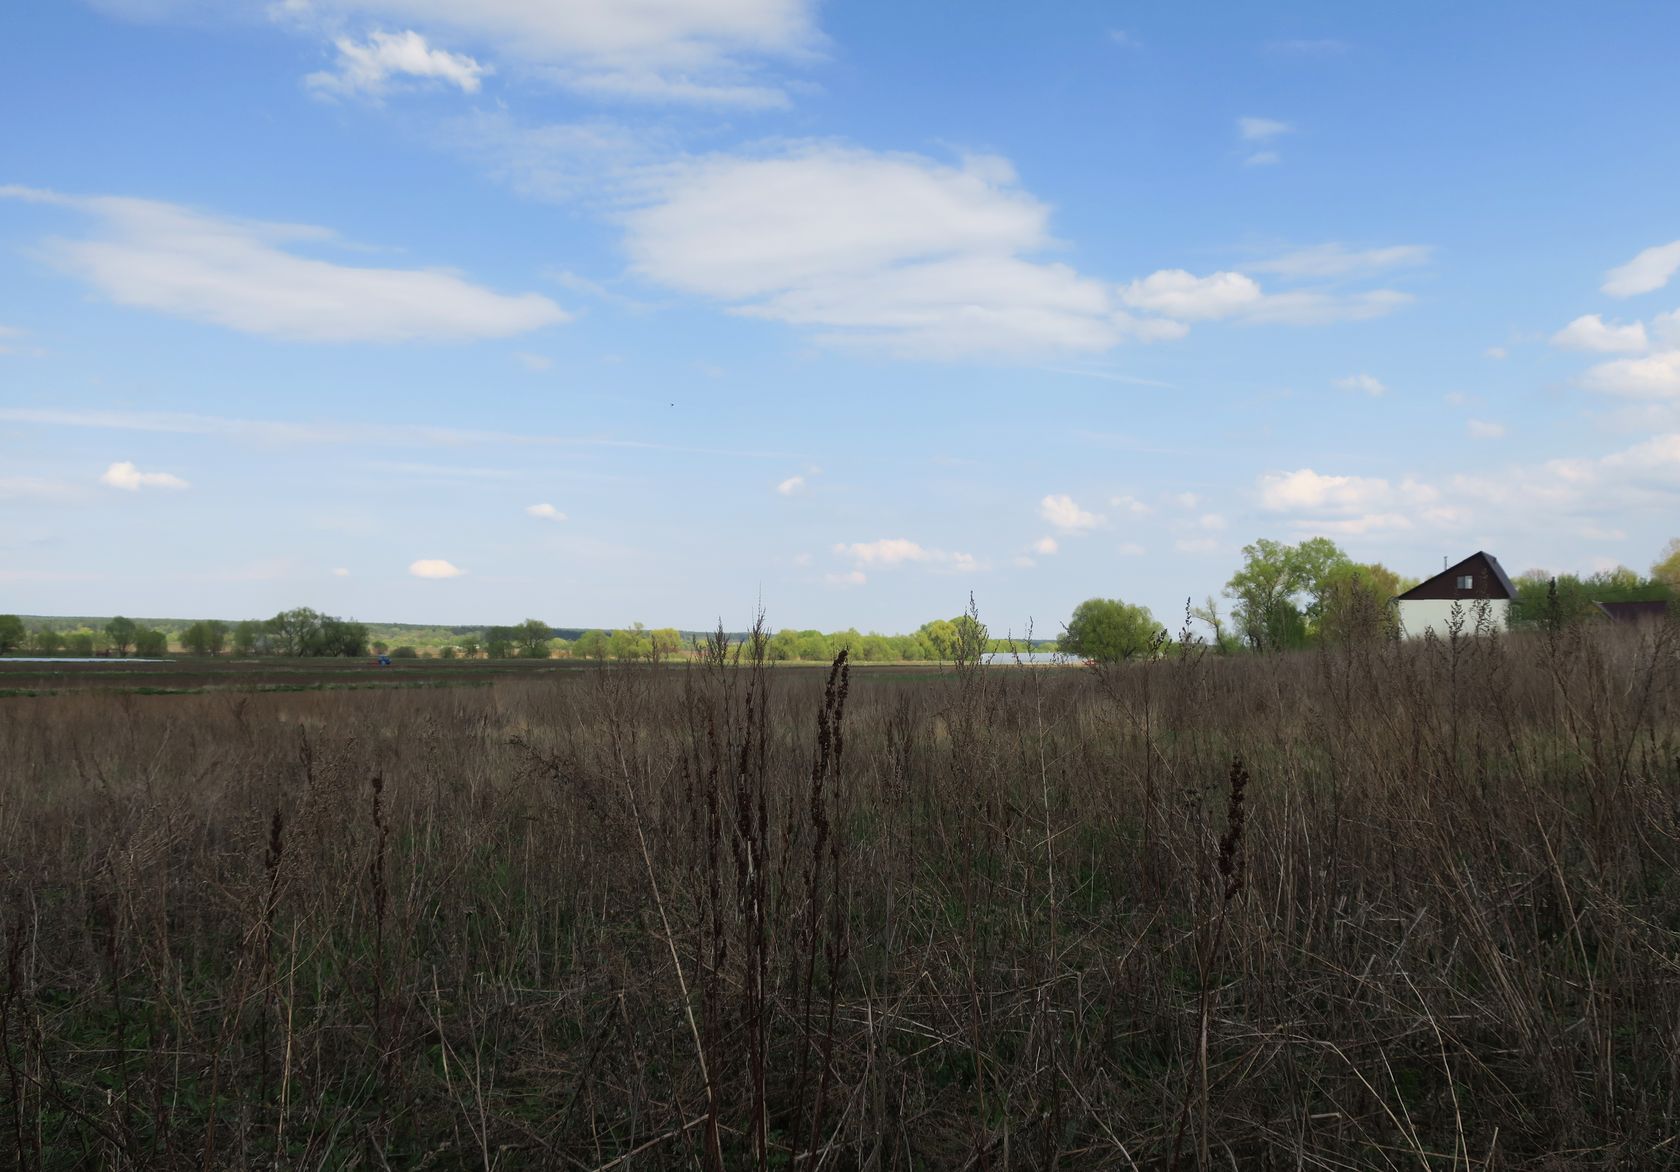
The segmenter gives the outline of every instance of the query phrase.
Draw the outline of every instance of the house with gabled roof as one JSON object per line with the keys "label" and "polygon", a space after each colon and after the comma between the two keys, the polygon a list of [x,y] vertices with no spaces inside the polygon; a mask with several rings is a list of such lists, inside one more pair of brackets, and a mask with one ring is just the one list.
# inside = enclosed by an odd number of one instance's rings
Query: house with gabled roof
{"label": "house with gabled roof", "polygon": [[1516,588],[1496,558],[1484,551],[1478,551],[1398,596],[1395,601],[1400,630],[1404,637],[1419,638],[1431,630],[1439,637],[1446,637],[1456,613],[1461,623],[1461,633],[1470,634],[1490,630],[1502,631],[1508,629],[1510,604],[1516,596]]}

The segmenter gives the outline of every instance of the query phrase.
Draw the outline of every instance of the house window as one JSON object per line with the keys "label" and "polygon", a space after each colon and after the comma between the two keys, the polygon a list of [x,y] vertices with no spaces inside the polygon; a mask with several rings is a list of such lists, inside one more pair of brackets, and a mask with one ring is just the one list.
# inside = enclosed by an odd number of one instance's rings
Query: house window
{"label": "house window", "polygon": [[1462,590],[1470,590],[1474,588],[1474,580],[1473,575],[1466,574],[1457,576],[1456,583],[1457,589]]}

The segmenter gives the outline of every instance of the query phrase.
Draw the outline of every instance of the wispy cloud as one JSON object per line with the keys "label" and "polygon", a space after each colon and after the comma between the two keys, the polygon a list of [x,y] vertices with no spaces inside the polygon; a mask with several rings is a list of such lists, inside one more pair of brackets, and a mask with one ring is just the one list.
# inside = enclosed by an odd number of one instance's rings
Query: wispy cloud
{"label": "wispy cloud", "polygon": [[525,513],[532,518],[556,522],[565,522],[568,518],[566,514],[558,509],[553,504],[545,502],[526,506]]}
{"label": "wispy cloud", "polygon": [[1243,266],[1255,272],[1272,273],[1291,278],[1331,279],[1359,275],[1369,275],[1398,268],[1418,266],[1431,261],[1434,250],[1432,246],[1411,244],[1352,250],[1341,243],[1331,242],[1297,250]]}
{"label": "wispy cloud", "polygon": [[1240,137],[1245,141],[1263,143],[1285,134],[1291,133],[1296,129],[1291,124],[1270,118],[1246,116],[1237,119],[1237,126]]}
{"label": "wispy cloud", "polygon": [[1602,292],[1612,297],[1623,298],[1657,290],[1666,285],[1676,271],[1680,271],[1680,239],[1674,242],[1645,249],[1628,262],[1607,272],[1602,287]]}
{"label": "wispy cloud", "polygon": [[569,315],[549,298],[533,293],[507,296],[443,271],[349,266],[304,255],[298,249],[336,243],[335,234],[321,227],[230,219],[163,202],[114,196],[80,197],[14,186],[0,187],[0,197],[61,206],[95,218],[102,231],[88,238],[46,240],[40,250],[51,262],[88,283],[113,302],[257,335],[308,342],[458,341],[514,335],[569,321]]}

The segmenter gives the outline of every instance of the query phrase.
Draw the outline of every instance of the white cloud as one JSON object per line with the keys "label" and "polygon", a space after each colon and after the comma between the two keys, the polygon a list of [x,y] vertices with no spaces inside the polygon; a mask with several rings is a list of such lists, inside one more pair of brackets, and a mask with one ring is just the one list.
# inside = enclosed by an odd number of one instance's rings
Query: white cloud
{"label": "white cloud", "polygon": [[1680,396],[1680,349],[1655,353],[1643,358],[1614,360],[1593,366],[1583,375],[1583,385],[1593,391],[1622,396],[1648,398],[1666,398]]}
{"label": "white cloud", "polygon": [[1101,525],[1104,518],[1079,507],[1068,494],[1053,494],[1044,496],[1040,503],[1040,515],[1053,527],[1065,533],[1076,533],[1093,529]]}
{"label": "white cloud", "polygon": [[855,569],[850,571],[827,573],[824,580],[830,585],[843,586],[861,586],[866,584],[868,580],[866,573],[861,570]]}
{"label": "white cloud", "polygon": [[526,506],[524,511],[530,517],[557,522],[565,522],[569,517],[550,503],[539,503]]}
{"label": "white cloud", "polygon": [[1628,325],[1607,325],[1598,314],[1588,314],[1576,318],[1551,338],[1551,344],[1556,347],[1603,352],[1642,352],[1649,347],[1644,325],[1638,321]]}
{"label": "white cloud", "polygon": [[1496,422],[1473,419],[1468,419],[1466,425],[1467,434],[1474,438],[1489,439],[1501,438],[1507,433],[1504,425]]}
{"label": "white cloud", "polygon": [[73,197],[13,186],[0,188],[0,196],[71,207],[98,219],[104,232],[89,239],[50,239],[42,251],[59,266],[80,277],[115,302],[259,335],[313,342],[463,340],[514,335],[570,320],[568,314],[548,298],[535,294],[503,295],[441,270],[352,267],[298,254],[297,247],[332,245],[335,235],[324,228],[228,219],[161,202],[120,197]]}
{"label": "white cloud", "polygon": [[833,547],[835,554],[852,559],[859,568],[868,567],[891,568],[908,564],[922,564],[931,568],[958,571],[970,571],[980,568],[972,555],[929,548],[907,539],[898,538],[862,543],[839,543]]}
{"label": "white cloud", "polygon": [[1034,543],[1033,547],[1034,551],[1041,555],[1048,556],[1056,554],[1059,550],[1059,546],[1055,538],[1047,535]]}
{"label": "white cloud", "polygon": [[1028,259],[1052,246],[1046,206],[1018,186],[1011,165],[996,157],[969,157],[956,167],[914,155],[876,153],[827,144],[808,144],[771,157],[714,156],[672,169],[657,182],[654,201],[626,215],[627,243],[636,272],[669,287],[727,302],[739,313],[819,329],[822,341],[866,343],[926,356],[1105,350],[1129,338],[1148,340],[1183,335],[1182,323],[1136,319],[1117,304],[1109,286],[1060,263]]}
{"label": "white cloud", "polygon": [[1443,394],[1443,401],[1448,405],[1456,409],[1468,406],[1472,401],[1471,397],[1462,392],[1454,391]]}
{"label": "white cloud", "polygon": [[1201,496],[1193,492],[1181,492],[1174,494],[1167,494],[1164,499],[1170,504],[1182,509],[1195,509],[1201,502]]}
{"label": "white cloud", "polygon": [[1261,166],[1276,165],[1281,163],[1281,155],[1276,150],[1265,150],[1248,155],[1244,160],[1244,166]]}
{"label": "white cloud", "polygon": [[1262,297],[1260,286],[1251,278],[1236,272],[1217,272],[1205,277],[1197,277],[1184,269],[1158,270],[1142,280],[1133,280],[1122,292],[1122,298],[1128,306],[1180,319],[1199,320],[1229,317],[1258,303]]}
{"label": "white cloud", "polygon": [[1109,31],[1109,38],[1115,44],[1123,47],[1132,48],[1139,47],[1140,43],[1133,34],[1124,29],[1112,28]]}
{"label": "white cloud", "polygon": [[1649,292],[1663,287],[1680,267],[1680,239],[1670,243],[1645,249],[1628,262],[1607,272],[1601,290],[1609,296],[1621,298]]}
{"label": "white cloud", "polygon": [[528,371],[532,373],[540,373],[548,371],[553,365],[553,359],[543,355],[525,352],[516,352],[513,357]]}
{"label": "white cloud", "polygon": [[775,491],[784,496],[792,496],[804,492],[808,483],[803,475],[794,475],[777,484]]}
{"label": "white cloud", "polygon": [[1150,506],[1129,495],[1122,495],[1110,498],[1110,506],[1123,512],[1135,516],[1148,515],[1152,510]]}
{"label": "white cloud", "polygon": [[350,576],[350,570],[347,568],[339,567],[333,569],[331,572],[334,577],[346,577]]}
{"label": "white cloud", "polygon": [[446,579],[461,576],[466,572],[443,559],[421,559],[411,563],[408,569],[412,576],[425,579]]}
{"label": "white cloud", "polygon": [[1233,319],[1259,323],[1307,325],[1379,317],[1412,301],[1410,294],[1384,289],[1342,294],[1316,290],[1296,290],[1267,294],[1254,279],[1236,271],[1220,271],[1201,278],[1183,269],[1160,270],[1121,289],[1121,298],[1127,305],[1173,318],[1191,320]]}
{"label": "white cloud", "polygon": [[1375,397],[1384,395],[1387,391],[1386,385],[1370,374],[1364,372],[1335,380],[1335,385],[1341,389],[1359,391]]}
{"label": "white cloud", "polygon": [[1219,531],[1225,529],[1227,525],[1226,519],[1221,514],[1208,513],[1200,517],[1197,522],[1198,526],[1203,529],[1213,531]]}
{"label": "white cloud", "polygon": [[1268,118],[1245,116],[1237,120],[1239,134],[1245,141],[1264,142],[1283,134],[1292,132],[1295,128],[1288,123]]}
{"label": "white cloud", "polygon": [[188,482],[170,473],[142,472],[134,463],[125,461],[111,464],[98,479],[102,484],[125,491],[137,492],[144,488],[161,488],[180,491],[189,487]]}
{"label": "white cloud", "polygon": [[272,8],[282,19],[311,32],[327,31],[353,21],[375,20],[416,28],[436,43],[447,42],[501,55],[525,78],[548,82],[609,99],[769,108],[788,104],[784,88],[762,74],[766,62],[809,60],[821,46],[813,0],[481,0],[468,4],[453,0],[285,0]]}
{"label": "white cloud", "polygon": [[1291,278],[1328,279],[1371,274],[1395,268],[1416,266],[1430,262],[1434,247],[1425,245],[1399,245],[1359,250],[1350,249],[1339,243],[1332,242],[1295,251],[1246,266],[1256,272],[1272,273]]}
{"label": "white cloud", "polygon": [[1127,542],[1115,546],[1115,552],[1121,556],[1131,557],[1144,556],[1148,551],[1140,544]]}
{"label": "white cloud", "polygon": [[1179,552],[1194,554],[1212,553],[1220,547],[1215,539],[1202,537],[1203,538],[1182,538],[1174,542],[1174,548]]}
{"label": "white cloud", "polygon": [[1484,354],[1487,358],[1498,360],[1502,360],[1508,358],[1508,351],[1505,347],[1499,346],[1490,346],[1485,349]]}
{"label": "white cloud", "polygon": [[477,93],[488,68],[470,57],[431,47],[423,36],[412,30],[394,33],[375,30],[361,44],[346,36],[334,40],[339,56],[335,70],[312,73],[305,78],[306,87],[324,95],[359,95],[377,97],[391,90],[394,78],[441,82],[469,93]]}
{"label": "white cloud", "polygon": [[1264,474],[1259,481],[1261,503],[1265,508],[1276,511],[1310,511],[1357,512],[1391,499],[1392,488],[1387,479],[1322,475],[1310,469],[1301,469],[1294,472]]}

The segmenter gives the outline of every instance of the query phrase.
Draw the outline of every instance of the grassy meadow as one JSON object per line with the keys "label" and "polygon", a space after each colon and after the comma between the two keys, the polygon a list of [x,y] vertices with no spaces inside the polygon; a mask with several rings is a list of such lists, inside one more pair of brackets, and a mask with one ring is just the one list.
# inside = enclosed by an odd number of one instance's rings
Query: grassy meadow
{"label": "grassy meadow", "polygon": [[1185,639],[1158,659],[1106,668],[787,668],[718,644],[694,664],[516,667],[476,661],[391,667],[186,664],[0,667],[0,1165],[27,1168],[1051,1169],[1658,1168],[1680,1164],[1680,629],[1670,625],[1225,657]]}

